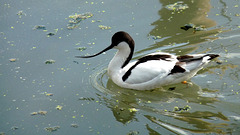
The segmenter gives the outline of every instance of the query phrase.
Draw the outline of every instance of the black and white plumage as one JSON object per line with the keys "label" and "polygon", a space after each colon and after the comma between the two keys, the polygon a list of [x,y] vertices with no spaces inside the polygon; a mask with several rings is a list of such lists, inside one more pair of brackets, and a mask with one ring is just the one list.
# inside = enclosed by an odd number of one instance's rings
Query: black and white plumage
{"label": "black and white plumage", "polygon": [[115,55],[109,64],[108,69],[108,74],[114,83],[120,86],[120,87],[139,90],[148,90],[156,88],[167,85],[172,84],[178,83],[189,79],[193,76],[208,63],[213,59],[220,55],[214,54],[197,54],[189,55],[177,56],[167,53],[158,52],[147,55],[141,58],[136,61],[129,63],[132,58],[134,50],[134,41],[128,33],[121,31],[114,34],[112,38],[112,42],[110,46],[98,53],[94,55],[88,56],[75,56],[81,58],[89,58],[94,57],[104,52],[113,48],[118,49],[117,53]]}

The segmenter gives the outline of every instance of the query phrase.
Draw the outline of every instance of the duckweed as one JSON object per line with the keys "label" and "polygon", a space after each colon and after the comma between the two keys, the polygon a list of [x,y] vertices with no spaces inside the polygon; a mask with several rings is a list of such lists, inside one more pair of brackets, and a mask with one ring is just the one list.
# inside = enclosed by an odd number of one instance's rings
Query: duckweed
{"label": "duckweed", "polygon": [[62,110],[63,106],[59,105],[57,105],[56,109],[58,110]]}
{"label": "duckweed", "polygon": [[10,62],[14,62],[18,59],[14,58],[10,58],[9,60]]}
{"label": "duckweed", "polygon": [[78,125],[76,124],[71,124],[71,127],[76,128],[78,128]]}
{"label": "duckweed", "polygon": [[52,127],[46,127],[45,130],[51,132],[58,131],[56,130],[60,129],[60,126],[56,126]]}
{"label": "duckweed", "polygon": [[139,111],[135,108],[129,108],[129,111],[132,112],[136,112]]}
{"label": "duckweed", "polygon": [[43,25],[36,25],[36,27],[35,25],[33,29],[44,30],[46,30],[46,27]]}
{"label": "duckweed", "polygon": [[175,2],[177,3],[167,5],[166,8],[169,10],[177,11],[184,10],[190,7],[186,4],[183,4],[183,2]]}
{"label": "duckweed", "polygon": [[186,105],[185,107],[181,108],[176,106],[174,107],[174,111],[182,111],[180,112],[184,111],[188,111],[192,108],[190,106]]}
{"label": "duckweed", "polygon": [[111,29],[111,27],[109,26],[99,25],[98,27],[103,30]]}
{"label": "duckweed", "polygon": [[77,50],[82,51],[86,50],[88,48],[84,47],[78,47]]}
{"label": "duckweed", "polygon": [[69,17],[70,19],[67,26],[68,29],[74,29],[78,27],[80,22],[83,20],[84,20],[93,16],[93,14],[89,12],[87,13],[82,14],[78,14],[70,15]]}
{"label": "duckweed", "polygon": [[55,63],[55,60],[49,59],[50,60],[46,60],[45,63],[46,64],[51,64]]}

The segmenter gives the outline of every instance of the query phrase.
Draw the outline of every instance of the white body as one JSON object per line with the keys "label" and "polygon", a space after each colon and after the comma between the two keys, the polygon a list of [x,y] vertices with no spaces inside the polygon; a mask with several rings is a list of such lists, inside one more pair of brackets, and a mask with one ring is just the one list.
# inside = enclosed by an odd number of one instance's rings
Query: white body
{"label": "white body", "polygon": [[[182,63],[182,67],[187,71],[183,73],[176,73],[172,75],[169,75],[169,74],[175,65],[178,61],[176,56],[166,53],[160,53],[162,52],[149,54],[150,55],[162,54],[165,55],[171,55],[172,57],[173,58],[169,58],[169,61],[159,60],[151,60],[144,63],[139,64],[136,68],[133,69],[131,74],[127,80],[125,81],[122,80],[122,77],[129,69],[132,66],[137,62],[135,61],[130,63],[126,66],[123,68],[121,68],[121,65],[125,62],[126,58],[130,52],[130,49],[127,47],[126,42],[122,42],[116,47],[115,48],[119,50],[111,61],[108,67],[108,74],[112,81],[118,85],[125,88],[140,90],[148,90],[160,87],[166,85],[178,83],[189,79],[195,75],[199,70],[203,68],[203,66],[207,64],[210,60],[207,59],[211,58],[208,56],[198,61],[191,62],[187,64],[186,63]],[[202,57],[207,54],[198,54],[194,55],[190,55],[196,57]]]}

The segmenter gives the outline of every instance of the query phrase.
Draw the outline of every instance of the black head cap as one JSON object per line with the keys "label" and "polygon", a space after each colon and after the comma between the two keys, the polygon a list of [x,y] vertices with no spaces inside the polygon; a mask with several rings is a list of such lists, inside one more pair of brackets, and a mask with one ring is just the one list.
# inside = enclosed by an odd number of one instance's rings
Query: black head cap
{"label": "black head cap", "polygon": [[112,44],[113,46],[117,46],[119,43],[124,42],[128,43],[131,49],[133,47],[134,49],[134,44],[135,44],[133,39],[132,38],[128,33],[123,31],[120,31],[116,33],[112,36]]}

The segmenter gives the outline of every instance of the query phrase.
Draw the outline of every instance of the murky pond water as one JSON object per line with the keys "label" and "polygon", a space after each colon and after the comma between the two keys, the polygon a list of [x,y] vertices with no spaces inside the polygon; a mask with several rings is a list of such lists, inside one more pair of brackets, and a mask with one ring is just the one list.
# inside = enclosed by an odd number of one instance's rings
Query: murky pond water
{"label": "murky pond water", "polygon": [[[239,76],[240,40],[240,0],[227,1],[219,0],[214,1],[204,0],[179,1],[175,0],[159,0],[146,1],[140,0],[116,2],[108,0],[96,1],[81,1],[75,0],[65,1],[61,0],[47,1],[25,1],[1,0],[0,5],[0,113],[0,134],[73,134],[114,134],[118,135],[127,134],[135,135],[182,134],[238,134],[240,130],[240,80]],[[106,73],[107,66],[115,52],[111,51],[92,59],[78,59],[73,56],[80,55],[93,54],[101,50],[109,45],[112,34],[121,30],[126,31],[134,38],[136,45],[135,59],[152,52],[163,51],[178,55],[192,53],[218,53],[221,57],[211,63],[190,80],[193,85],[189,86],[182,84],[178,84],[149,91],[139,91],[120,88],[109,79]],[[187,24],[196,26],[195,31],[193,28],[186,31],[180,28]]]}

